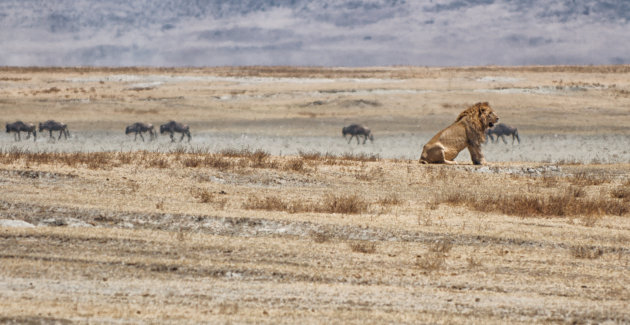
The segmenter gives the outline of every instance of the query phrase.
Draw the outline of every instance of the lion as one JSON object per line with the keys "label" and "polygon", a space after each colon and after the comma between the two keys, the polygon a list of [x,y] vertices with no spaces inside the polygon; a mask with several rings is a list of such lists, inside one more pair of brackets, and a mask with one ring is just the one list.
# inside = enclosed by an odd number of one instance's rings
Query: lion
{"label": "lion", "polygon": [[435,135],[424,147],[421,155],[420,162],[424,164],[430,163],[437,164],[441,163],[452,164],[457,164],[454,160],[463,149],[468,148],[474,165],[480,165],[487,164],[481,150],[481,145],[485,140],[485,133],[487,129],[493,126],[499,119],[490,106],[488,102],[479,102],[460,113],[455,122]]}

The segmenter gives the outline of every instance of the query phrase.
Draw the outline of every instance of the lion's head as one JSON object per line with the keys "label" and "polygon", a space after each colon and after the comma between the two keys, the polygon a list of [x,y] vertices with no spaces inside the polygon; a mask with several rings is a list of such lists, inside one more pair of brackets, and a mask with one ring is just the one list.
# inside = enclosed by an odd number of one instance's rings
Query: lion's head
{"label": "lion's head", "polygon": [[473,122],[480,129],[485,132],[489,128],[493,127],[498,121],[499,119],[490,106],[488,102],[479,102],[470,107],[462,112],[460,114],[456,120],[456,122],[466,118],[471,122]]}

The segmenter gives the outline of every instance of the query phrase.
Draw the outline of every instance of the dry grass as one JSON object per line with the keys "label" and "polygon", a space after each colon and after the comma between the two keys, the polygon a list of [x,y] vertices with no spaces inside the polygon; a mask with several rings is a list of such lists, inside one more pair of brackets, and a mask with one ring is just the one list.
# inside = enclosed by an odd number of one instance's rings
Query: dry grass
{"label": "dry grass", "polygon": [[610,180],[610,176],[605,174],[595,174],[591,171],[579,171],[569,178],[569,180],[572,184],[581,186],[598,185],[609,182]]}
{"label": "dry grass", "polygon": [[446,255],[442,253],[436,252],[428,252],[428,253],[421,255],[416,256],[415,266],[420,269],[424,271],[431,272],[442,270],[445,266],[446,259]]}
{"label": "dry grass", "polygon": [[[521,66],[515,67],[493,66],[461,67],[431,68],[422,67],[360,68],[349,69],[345,68],[283,66],[261,66],[186,68],[156,67],[8,67],[0,67],[0,71],[10,73],[17,73],[29,75],[35,73],[57,74],[62,73],[74,73],[87,74],[91,73],[124,74],[165,74],[169,75],[186,74],[206,74],[235,77],[282,77],[305,78],[399,78],[434,78],[444,73],[468,73],[479,72],[488,74],[495,73],[565,73],[588,74],[625,74],[630,73],[630,65],[592,65],[586,66],[564,65],[551,65],[549,66]],[[19,78],[20,81],[27,78]]]}
{"label": "dry grass", "polygon": [[310,232],[310,235],[314,242],[319,243],[324,243],[328,242],[332,240],[332,236],[329,232],[325,231],[315,231],[315,230]]}
{"label": "dry grass", "polygon": [[[612,196],[615,200],[606,195],[587,196],[584,187],[568,186],[553,186],[553,192],[546,191],[542,188],[549,188],[549,178],[543,178],[541,188],[524,192],[518,191],[514,193],[496,193],[474,192],[455,187],[451,187],[436,195],[435,204],[465,205],[481,212],[493,212],[524,217],[538,217],[591,216],[614,215],[622,216],[630,214],[630,206],[614,193],[624,196],[622,192],[613,191]],[[588,182],[588,185],[602,185],[604,181],[592,179],[585,180],[581,177],[579,182]],[[570,178],[568,182],[575,183],[575,178]],[[554,184],[558,184],[559,180],[554,179]]]}
{"label": "dry grass", "polygon": [[[605,191],[604,186],[612,182],[612,176],[604,172],[596,173],[579,170],[564,180],[556,176],[539,178],[527,192],[517,191],[497,193],[485,191],[471,191],[466,189],[471,187],[469,183],[461,184],[456,172],[450,172],[445,168],[428,166],[426,177],[431,183],[442,188],[430,204],[437,205],[443,204],[467,206],[480,212],[493,212],[523,217],[540,216],[547,217],[580,216],[626,215],[630,213],[630,208],[627,203],[630,197],[630,191],[627,186],[621,185]],[[179,149],[173,153],[129,152],[63,153],[34,153],[13,149],[0,153],[0,162],[6,164],[21,163],[27,166],[38,165],[68,166],[73,168],[84,166],[92,170],[116,168],[141,162],[148,168],[168,169],[177,166],[188,168],[211,168],[223,171],[233,171],[237,172],[246,168],[278,170],[303,173],[307,171],[303,161],[307,160],[314,164],[321,163],[334,166],[330,161],[345,161],[350,160],[354,163],[377,162],[374,157],[352,156],[335,157],[330,155],[304,154],[297,158],[291,158],[282,162],[261,150],[228,150],[217,153],[195,153]],[[253,197],[243,206],[248,209],[254,209],[295,213],[304,212],[359,214],[367,212],[370,204],[356,194],[348,195],[338,195],[330,194],[321,198],[319,202],[310,202],[302,200],[285,200],[272,196],[261,198]],[[384,178],[384,170],[380,168],[372,168],[354,175],[358,180],[371,181]],[[395,193],[390,193],[378,199],[375,203],[383,206],[399,205],[404,201]],[[470,181],[486,182],[477,175]],[[586,188],[600,188],[599,194]]]}
{"label": "dry grass", "polygon": [[81,152],[69,153],[47,152],[33,152],[22,150],[18,148],[0,151],[0,163],[6,164],[21,163],[28,165],[34,164],[38,165],[45,164],[58,166],[63,165],[71,167],[86,166],[91,169],[106,169],[139,163],[148,168],[169,168],[177,166],[187,168],[212,168],[224,171],[230,170],[235,171],[247,168],[275,169],[303,173],[314,170],[305,164],[306,159],[318,163],[322,162],[332,165],[337,164],[341,161],[378,161],[374,156],[358,155],[347,155],[337,156],[315,153],[290,159],[282,163],[276,158],[271,158],[268,152],[261,150],[252,151],[247,149],[239,150],[224,150],[217,153],[198,152],[182,148],[175,149],[168,153],[162,153],[142,151],[130,152],[99,152],[89,153]]}
{"label": "dry grass", "polygon": [[440,239],[436,241],[429,247],[429,251],[437,253],[447,253],[452,249],[453,245],[452,240],[448,239]]}
{"label": "dry grass", "polygon": [[365,201],[359,196],[354,194],[348,195],[341,194],[341,195],[330,194],[325,197],[321,206],[318,212],[330,213],[353,214],[360,214],[366,212],[369,206],[369,203]]}
{"label": "dry grass", "polygon": [[348,243],[348,245],[353,253],[354,252],[355,252],[367,254],[372,254],[376,252],[377,245],[375,242],[365,241],[352,241]]}
{"label": "dry grass", "polygon": [[389,193],[383,197],[378,200],[377,203],[386,206],[399,205],[403,203],[404,202],[397,193]]}
{"label": "dry grass", "polygon": [[[554,194],[573,205],[600,199],[624,203],[625,172],[594,172],[608,177],[605,182],[588,180],[588,185],[576,185],[569,166],[566,175],[555,175],[552,188],[544,177],[476,173],[464,167],[422,166],[405,161],[350,161],[339,158],[274,157],[261,152],[212,153],[178,150],[167,153],[132,152],[83,155],[66,154],[34,155],[22,152],[0,155],[7,162],[0,171],[3,190],[0,211],[11,211],[11,215],[34,224],[45,223],[48,227],[3,231],[0,246],[5,253],[0,273],[15,286],[25,277],[35,284],[27,305],[18,294],[4,300],[20,304],[21,315],[45,308],[47,299],[84,299],[83,308],[100,308],[91,318],[141,320],[124,315],[112,316],[102,306],[122,308],[132,300],[149,320],[206,320],[251,319],[255,322],[278,321],[298,308],[312,310],[307,319],[329,319],[318,307],[344,307],[367,318],[366,305],[383,315],[382,321],[427,320],[420,310],[404,311],[410,299],[427,296],[424,306],[483,301],[489,304],[465,316],[492,322],[497,306],[493,301],[519,300],[523,290],[584,306],[604,296],[614,317],[624,317],[621,305],[628,289],[613,287],[611,277],[626,284],[620,273],[627,263],[623,222],[611,222],[605,210],[573,218],[512,218],[500,209],[533,210],[514,199],[518,196],[540,199],[545,212]],[[541,320],[528,311],[548,308],[534,298],[526,308],[515,306],[511,320]],[[49,286],[50,279],[82,289],[69,295]],[[585,299],[573,285],[577,272],[592,291]],[[356,170],[369,174],[378,170],[379,176],[369,181],[356,181]],[[288,168],[297,158],[310,166],[307,173]],[[52,312],[57,317],[78,317],[74,308]],[[475,187],[475,184],[490,184],[507,189],[498,197],[492,187]],[[339,299],[339,292],[349,292],[365,300]],[[585,309],[577,318],[602,320]],[[163,161],[171,168],[145,167],[153,161]],[[180,310],[186,306],[200,306],[209,313]],[[90,224],[91,228],[71,228],[77,220]],[[437,188],[443,191],[443,200],[431,199]],[[13,316],[18,309],[4,304],[3,310]],[[482,205],[489,205],[490,214],[478,213]],[[386,297],[391,305],[384,310],[379,304]],[[544,285],[545,281],[555,283],[553,293]],[[457,310],[439,317],[460,317]],[[352,322],[343,311],[334,315]],[[111,292],[124,292],[130,296],[112,296]],[[396,206],[395,212],[377,208]],[[518,280],[507,275],[518,271]],[[152,309],[168,311],[168,317]],[[566,311],[553,309],[556,316]],[[616,251],[614,259],[606,255]],[[99,285],[107,277],[107,286]]]}
{"label": "dry grass", "polygon": [[613,198],[620,199],[626,202],[630,201],[630,187],[626,184],[612,190],[611,194]]}
{"label": "dry grass", "polygon": [[300,158],[293,158],[285,163],[284,168],[284,170],[286,170],[298,172],[306,172],[306,168],[304,162],[304,160]]}
{"label": "dry grass", "polygon": [[[423,166],[414,161],[382,159],[372,154],[333,155],[329,153],[303,152],[296,157],[279,157],[260,150],[230,150],[211,152],[180,145],[167,152],[42,153],[0,148],[0,219],[20,219],[38,227],[0,229],[0,287],[5,288],[0,322],[15,323],[284,323],[455,323],[629,323],[627,299],[630,294],[627,213],[630,165],[591,165],[569,156],[559,170],[539,175],[518,171],[542,166],[534,163],[497,163],[483,170],[475,166]],[[171,117],[174,107],[195,132],[253,133],[287,136],[309,135],[338,137],[341,124],[359,117],[380,135],[425,132],[451,122],[458,109],[471,103],[470,93],[478,89],[562,87],[557,94],[482,93],[500,112],[501,120],[517,123],[524,134],[592,134],[602,130],[627,136],[628,88],[629,66],[559,67],[488,67],[456,68],[390,67],[367,69],[264,67],[154,69],[132,68],[0,68],[3,82],[0,106],[4,119],[36,121],[54,117],[69,123],[79,134],[97,127],[116,132],[132,118],[163,121]],[[128,84],[107,79],[116,74],[142,75],[197,76],[213,81],[167,82],[152,90],[124,91]],[[340,78],[319,83],[281,82],[216,82],[215,76],[243,76]],[[65,150],[74,143],[36,142],[37,147]],[[514,78],[513,82],[477,81],[487,76]],[[411,90],[389,94],[363,94],[376,89]],[[103,80],[81,82],[70,81],[88,77]],[[369,152],[370,144],[350,150]],[[574,93],[564,87],[589,88]],[[359,78],[371,78],[370,82],[354,82]],[[10,141],[12,147],[27,145]]]}
{"label": "dry grass", "polygon": [[311,202],[300,199],[288,200],[284,200],[275,196],[269,196],[263,197],[253,196],[249,197],[243,205],[243,209],[275,211],[280,211],[292,213],[314,212],[319,213],[361,214],[367,211],[369,207],[369,203],[365,201],[356,195],[340,195],[328,194],[323,197],[320,202]]}
{"label": "dry grass", "polygon": [[595,259],[600,257],[603,255],[603,251],[601,248],[595,247],[591,247],[583,245],[579,245],[571,248],[571,255],[576,258],[581,259]]}

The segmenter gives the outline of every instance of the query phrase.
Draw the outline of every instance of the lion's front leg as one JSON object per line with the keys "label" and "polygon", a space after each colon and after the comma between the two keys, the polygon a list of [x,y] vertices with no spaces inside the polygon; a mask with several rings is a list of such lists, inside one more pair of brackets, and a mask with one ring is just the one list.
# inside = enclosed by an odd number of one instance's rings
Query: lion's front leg
{"label": "lion's front leg", "polygon": [[478,165],[484,165],[487,163],[485,159],[481,150],[481,146],[471,145],[469,145],[468,148],[473,164]]}

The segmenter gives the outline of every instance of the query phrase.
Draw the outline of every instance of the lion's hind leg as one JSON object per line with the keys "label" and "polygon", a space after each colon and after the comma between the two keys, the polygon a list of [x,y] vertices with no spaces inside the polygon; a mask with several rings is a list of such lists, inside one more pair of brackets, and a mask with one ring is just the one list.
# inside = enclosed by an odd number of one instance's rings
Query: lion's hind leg
{"label": "lion's hind leg", "polygon": [[429,148],[425,147],[423,153],[421,157],[420,162],[424,163],[439,164],[458,164],[454,161],[448,160],[445,157],[445,149],[442,144],[437,144]]}

